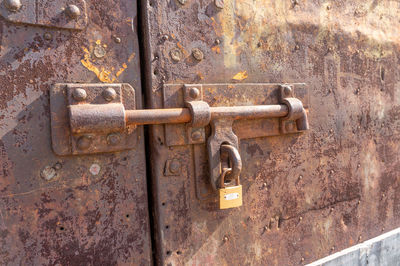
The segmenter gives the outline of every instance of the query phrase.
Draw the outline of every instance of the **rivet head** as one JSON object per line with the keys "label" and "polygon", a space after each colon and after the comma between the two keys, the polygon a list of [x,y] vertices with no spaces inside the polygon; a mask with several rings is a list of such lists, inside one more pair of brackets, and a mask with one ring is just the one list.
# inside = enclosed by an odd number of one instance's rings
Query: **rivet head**
{"label": "rivet head", "polygon": [[52,40],[53,37],[51,33],[45,33],[43,37],[44,37],[45,40]]}
{"label": "rivet head", "polygon": [[78,149],[83,150],[87,150],[91,145],[92,141],[92,137],[87,135],[86,135],[79,137],[79,138],[77,142],[77,145]]}
{"label": "rivet head", "polygon": [[189,94],[192,99],[197,99],[195,98],[199,97],[200,93],[199,89],[195,87],[194,87],[190,89]]}
{"label": "rivet head", "polygon": [[121,140],[121,138],[119,134],[117,133],[112,133],[107,136],[107,143],[110,145],[114,146],[119,144]]}
{"label": "rivet head", "polygon": [[215,0],[214,3],[217,8],[222,9],[224,8],[224,0]]}
{"label": "rivet head", "polygon": [[79,17],[81,14],[81,12],[78,6],[74,5],[70,4],[72,5],[68,5],[65,11],[66,11],[66,13],[71,19],[75,19]]}
{"label": "rivet head", "polygon": [[73,98],[77,101],[82,101],[86,99],[87,98],[87,94],[85,90],[81,88],[76,88],[73,92],[72,94]]}
{"label": "rivet head", "polygon": [[197,141],[201,140],[202,134],[201,132],[197,130],[197,131],[192,132],[191,137],[193,141]]}
{"label": "rivet head", "polygon": [[178,0],[178,2],[182,5],[184,5],[186,2],[186,0]]}
{"label": "rivet head", "polygon": [[204,56],[203,52],[199,49],[198,48],[194,48],[192,51],[192,56],[198,61],[199,61],[203,60]]}
{"label": "rivet head", "polygon": [[5,7],[10,11],[15,12],[19,10],[22,6],[22,5],[20,0],[5,0],[4,3]]}
{"label": "rivet head", "polygon": [[223,237],[223,242],[226,242],[230,239],[226,236]]}
{"label": "rivet head", "polygon": [[169,169],[169,171],[174,174],[178,174],[181,168],[181,165],[179,161],[180,160],[174,159],[170,162]]}
{"label": "rivet head", "polygon": [[56,169],[52,168],[54,167],[47,166],[42,170],[41,175],[41,177],[48,181],[52,179],[56,176],[57,172],[56,174]]}
{"label": "rivet head", "polygon": [[292,90],[290,86],[285,85],[284,87],[283,85],[284,94],[288,96],[289,95],[292,93]]}
{"label": "rivet head", "polygon": [[116,91],[112,88],[108,88],[104,90],[102,94],[104,99],[107,101],[111,101],[115,99],[117,96],[117,95]]}
{"label": "rivet head", "polygon": [[180,50],[181,49],[179,49],[175,48],[177,49],[172,49],[170,52],[170,56],[173,61],[175,62],[179,62],[181,60],[182,54]]}
{"label": "rivet head", "polygon": [[96,45],[94,48],[93,53],[96,58],[102,58],[106,55],[106,51],[103,46],[99,45]]}

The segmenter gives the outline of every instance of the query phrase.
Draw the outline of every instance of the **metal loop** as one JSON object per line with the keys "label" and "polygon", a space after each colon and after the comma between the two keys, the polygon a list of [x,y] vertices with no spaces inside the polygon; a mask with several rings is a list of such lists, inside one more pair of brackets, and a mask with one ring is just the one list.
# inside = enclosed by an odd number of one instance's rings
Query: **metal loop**
{"label": "metal loop", "polygon": [[225,188],[225,176],[231,172],[232,172],[232,168],[223,168],[222,173],[220,179],[220,188]]}
{"label": "metal loop", "polygon": [[191,115],[192,118],[190,123],[192,127],[198,128],[207,126],[210,122],[211,116],[210,108],[208,104],[206,102],[202,101],[188,101],[190,102],[186,102],[186,106],[189,108]]}
{"label": "metal loop", "polygon": [[[221,160],[223,160],[224,156],[224,154],[227,154],[228,158],[228,162],[229,168],[223,168],[222,167],[223,171],[222,174],[224,174],[223,178],[224,179],[219,182],[221,182],[221,185],[225,180],[225,176],[228,175],[229,180],[236,180],[236,185],[240,185],[240,179],[239,179],[242,168],[242,163],[240,155],[238,151],[234,146],[227,144],[222,144],[220,149],[221,155]],[[233,169],[228,173],[224,173],[224,169],[229,169]],[[222,179],[222,175],[221,175],[221,179]]]}

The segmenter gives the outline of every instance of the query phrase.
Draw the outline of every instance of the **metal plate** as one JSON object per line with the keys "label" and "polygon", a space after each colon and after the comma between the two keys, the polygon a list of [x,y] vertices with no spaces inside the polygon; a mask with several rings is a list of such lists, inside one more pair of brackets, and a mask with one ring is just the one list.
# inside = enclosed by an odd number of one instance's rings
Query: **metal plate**
{"label": "metal plate", "polygon": [[[85,0],[76,0],[72,1],[62,0],[21,0],[22,7],[17,11],[11,11],[7,8],[5,3],[7,0],[0,1],[0,15],[7,20],[11,22],[27,24],[39,26],[51,27],[65,29],[70,29],[81,30],[86,27],[88,18],[86,8],[86,4]],[[65,11],[68,5],[74,5],[80,9],[80,15],[76,18],[70,18]]]}
{"label": "metal plate", "polygon": [[[50,28],[19,25],[0,18],[0,231],[0,265],[152,265],[152,259],[149,216],[147,201],[147,187],[143,131],[137,128],[138,140],[135,150],[103,154],[64,156],[57,156],[52,149],[51,132],[50,89],[56,83],[119,83],[129,83],[136,91],[137,108],[141,109],[141,81],[139,61],[139,49],[136,20],[137,2],[128,0],[115,1],[93,0],[87,2],[92,20],[86,31],[69,31]],[[103,53],[93,52],[97,46]]]}
{"label": "metal plate", "polygon": [[[123,103],[125,110],[136,110],[135,90],[128,84],[56,84],[51,88],[50,93],[51,126],[52,134],[52,143],[54,152],[58,155],[68,155],[89,154],[105,152],[114,152],[124,150],[133,149],[137,146],[138,136],[135,126],[128,126],[124,132],[112,132],[83,134],[72,134],[70,128],[68,113],[68,105],[73,104],[82,104],[80,103],[92,104]],[[83,102],[78,103],[72,98],[71,94],[74,88],[83,88],[87,93],[87,99]],[[90,135],[92,142],[89,148],[84,150],[77,149],[77,142],[79,138],[86,135]],[[117,91],[117,98],[108,103],[102,96],[103,89],[112,88]],[[118,144],[110,145],[107,139],[110,134],[118,134],[119,140]]]}
{"label": "metal plate", "polygon": [[[243,207],[228,211],[217,211],[213,201],[198,200],[196,174],[208,178],[205,145],[168,146],[165,141],[166,131],[163,126],[153,126],[151,131],[153,184],[156,224],[157,259],[160,264],[183,265],[208,265],[212,264],[241,265],[296,265],[308,263],[400,226],[400,182],[398,178],[400,158],[400,87],[398,65],[400,54],[398,43],[400,24],[398,20],[399,4],[394,1],[247,1],[243,0],[223,1],[149,1],[142,4],[146,11],[144,24],[149,42],[146,47],[149,107],[162,108],[164,104],[162,88],[164,84],[279,83],[307,83],[309,91],[311,108],[309,113],[310,129],[306,134],[281,135],[241,140],[240,149],[243,165],[241,180],[243,187]],[[163,168],[166,160],[178,159],[182,170],[180,176],[164,176]],[[242,135],[254,135],[253,121],[246,121],[245,125],[234,130],[243,130]],[[229,103],[239,90],[228,90],[221,100]]]}
{"label": "metal plate", "polygon": [[[196,87],[201,91],[200,99],[206,102],[212,107],[223,106],[269,105],[270,104],[279,104],[278,92],[280,84],[265,84],[261,83],[247,84],[238,84],[233,83],[229,84],[190,84],[191,87]],[[245,139],[280,135],[279,126],[279,118],[274,119],[236,120],[233,125],[233,130],[239,139]],[[165,125],[165,141],[168,146],[184,145],[191,144],[200,144],[205,142],[205,138],[204,133],[201,141],[193,142],[187,132],[187,125],[182,124],[170,125]],[[163,87],[163,94],[164,108],[184,107],[184,92],[183,94],[184,85],[174,84],[165,84]],[[287,84],[293,87],[294,92],[294,96],[301,100],[306,109],[310,108],[308,90],[306,84],[299,83],[295,84]],[[292,130],[287,133],[296,133],[297,131],[294,126]]]}

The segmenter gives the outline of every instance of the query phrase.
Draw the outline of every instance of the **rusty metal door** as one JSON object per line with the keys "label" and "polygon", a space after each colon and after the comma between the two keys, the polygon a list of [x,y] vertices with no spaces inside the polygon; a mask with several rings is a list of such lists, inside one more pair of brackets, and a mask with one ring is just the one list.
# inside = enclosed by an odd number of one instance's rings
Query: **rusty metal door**
{"label": "rusty metal door", "polygon": [[[268,1],[228,0],[177,0],[161,1],[147,0],[142,3],[144,18],[148,106],[152,108],[176,108],[164,122],[169,124],[152,126],[150,136],[155,228],[156,262],[165,265],[295,265],[308,263],[399,226],[399,166],[399,44],[399,1],[314,1],[290,0]],[[242,163],[241,179],[243,206],[220,211],[218,203],[218,175],[221,168],[215,172],[215,163],[222,165],[221,147],[228,143],[239,151]],[[288,121],[282,117],[292,112],[278,103],[294,104],[304,104],[297,116],[307,115],[310,124]],[[253,114],[237,106],[252,106]],[[290,95],[285,102],[282,92]]]}
{"label": "rusty metal door", "polygon": [[148,211],[144,141],[142,127],[109,134],[104,131],[92,134],[69,131],[67,110],[73,111],[77,103],[87,106],[91,103],[107,106],[107,101],[121,107],[121,100],[125,106],[141,108],[141,85],[136,1],[76,0],[1,0],[0,6],[0,265],[151,265],[150,229]]}

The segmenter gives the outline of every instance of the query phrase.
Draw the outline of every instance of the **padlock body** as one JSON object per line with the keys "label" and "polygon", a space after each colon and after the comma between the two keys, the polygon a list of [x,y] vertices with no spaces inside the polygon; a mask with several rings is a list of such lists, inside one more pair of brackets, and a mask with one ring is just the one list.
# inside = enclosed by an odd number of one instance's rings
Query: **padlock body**
{"label": "padlock body", "polygon": [[233,186],[219,189],[219,208],[221,209],[225,209],[238,207],[242,206],[243,202],[242,195],[242,185],[237,185],[239,186]]}

